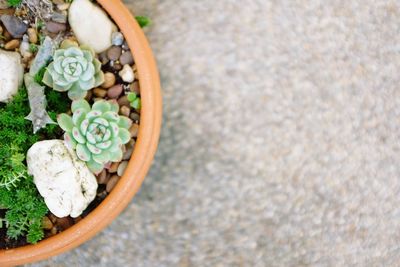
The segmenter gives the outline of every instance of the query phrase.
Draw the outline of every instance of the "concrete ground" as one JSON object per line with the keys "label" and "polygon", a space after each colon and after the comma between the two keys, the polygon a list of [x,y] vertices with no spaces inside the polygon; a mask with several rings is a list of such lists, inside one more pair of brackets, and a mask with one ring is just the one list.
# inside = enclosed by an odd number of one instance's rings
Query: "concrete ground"
{"label": "concrete ground", "polygon": [[141,191],[126,210],[113,224],[91,241],[68,253],[31,266],[130,266],[134,267],[201,266],[398,266],[400,260],[400,2],[396,0],[242,0],[125,0],[136,14],[149,15],[155,23],[147,32],[159,64],[164,92],[164,121],[162,137],[155,163]]}

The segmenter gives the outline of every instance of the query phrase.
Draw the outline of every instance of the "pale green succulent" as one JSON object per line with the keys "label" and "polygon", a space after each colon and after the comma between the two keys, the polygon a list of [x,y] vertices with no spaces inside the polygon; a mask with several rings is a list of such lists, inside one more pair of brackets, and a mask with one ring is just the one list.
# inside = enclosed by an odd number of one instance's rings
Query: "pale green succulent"
{"label": "pale green succulent", "polygon": [[119,106],[115,100],[106,101],[102,100],[95,102],[91,108],[88,102],[83,100],[77,100],[72,102],[72,117],[66,114],[60,114],[57,119],[60,126],[65,132],[64,139],[68,146],[76,151],[78,158],[86,162],[90,170],[96,174],[102,171],[105,165],[110,162],[118,162],[122,160],[123,155],[122,146],[131,140],[130,132],[128,130],[133,122],[127,117],[118,115]]}
{"label": "pale green succulent", "polygon": [[70,99],[75,100],[84,98],[86,95],[88,90],[98,86],[104,82],[104,74],[101,70],[101,64],[99,60],[95,58],[95,53],[90,47],[84,46],[78,47],[76,43],[72,42],[64,42],[61,49],[56,50],[53,57],[53,62],[49,64],[44,74],[43,81],[47,86],[51,87],[56,91],[64,92],[68,90],[68,95]]}

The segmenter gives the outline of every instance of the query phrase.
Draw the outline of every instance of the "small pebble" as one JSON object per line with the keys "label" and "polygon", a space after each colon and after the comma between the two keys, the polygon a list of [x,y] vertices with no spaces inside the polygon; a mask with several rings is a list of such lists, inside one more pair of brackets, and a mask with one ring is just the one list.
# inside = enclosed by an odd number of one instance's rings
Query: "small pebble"
{"label": "small pebble", "polygon": [[107,171],[105,170],[104,170],[96,177],[97,179],[97,183],[100,184],[107,184],[108,181],[110,177],[107,175]]}
{"label": "small pebble", "polygon": [[122,45],[124,41],[124,37],[122,33],[120,32],[113,32],[112,35],[112,44],[116,46],[120,46]]}
{"label": "small pebble", "polygon": [[66,14],[60,13],[58,13],[56,12],[52,14],[51,19],[53,21],[58,23],[65,24],[67,22],[67,18]]}
{"label": "small pebble", "polygon": [[119,165],[119,162],[116,162],[112,163],[108,171],[110,172],[108,173],[116,173]]}
{"label": "small pebble", "polygon": [[53,3],[57,5],[64,4],[65,3],[64,0],[52,0]]}
{"label": "small pebble", "polygon": [[93,88],[93,94],[97,97],[104,98],[107,94],[107,90],[99,88],[95,88],[94,90]]}
{"label": "small pebble", "polygon": [[113,46],[107,50],[107,55],[108,59],[114,61],[118,60],[121,55],[122,51],[122,48],[118,46]]}
{"label": "small pebble", "polygon": [[123,155],[123,160],[128,160],[130,159],[133,152],[133,148],[130,148],[126,150]]}
{"label": "small pebble", "polygon": [[128,161],[122,161],[119,166],[117,172],[118,176],[122,176],[124,173],[128,165]]}
{"label": "small pebble", "polygon": [[73,221],[71,217],[65,217],[61,218],[57,218],[56,224],[57,228],[58,228],[62,231],[67,229],[73,225]]}
{"label": "small pebble", "polygon": [[3,32],[3,28],[0,24],[0,34],[4,33]]}
{"label": "small pebble", "polygon": [[58,33],[66,30],[66,24],[62,23],[60,23],[52,21],[48,21],[46,24],[46,28],[48,32],[53,33]]}
{"label": "small pebble", "polygon": [[104,75],[104,81],[102,85],[100,86],[103,88],[107,89],[111,87],[115,84],[116,80],[116,78],[114,74],[110,72],[106,72]]}
{"label": "small pebble", "polygon": [[129,129],[129,131],[131,135],[131,137],[136,137],[138,136],[139,126],[138,124],[134,123]]}
{"label": "small pebble", "polygon": [[120,177],[117,175],[113,175],[108,182],[106,186],[106,190],[107,192],[111,192],[112,190],[116,185],[119,180]]}
{"label": "small pebble", "polygon": [[123,96],[118,99],[118,103],[120,107],[125,106],[129,108],[130,107],[130,103],[126,95]]}
{"label": "small pebble", "polygon": [[99,59],[102,64],[103,65],[107,64],[109,61],[108,57],[107,56],[107,51],[103,52],[99,54]]}
{"label": "small pebble", "polygon": [[139,122],[140,120],[140,115],[136,113],[134,113],[134,112],[130,114],[130,118],[135,122]]}
{"label": "small pebble", "polygon": [[51,220],[46,216],[44,218],[43,216],[42,222],[42,226],[44,229],[49,230],[53,228],[53,224]]}
{"label": "small pebble", "polygon": [[2,15],[1,18],[0,18],[8,32],[10,33],[13,38],[22,38],[22,37],[26,32],[28,28],[28,26],[20,19],[14,16],[8,15]]}
{"label": "small pebble", "polygon": [[133,82],[135,78],[133,70],[130,65],[126,65],[128,64],[124,65],[122,70],[119,72],[119,76],[121,77],[123,81],[129,83]]}
{"label": "small pebble", "polygon": [[116,85],[115,85],[108,89],[107,94],[108,97],[113,99],[117,99],[121,94],[123,91],[123,86],[120,84]]}
{"label": "small pebble", "polygon": [[130,91],[136,93],[136,94],[140,94],[140,88],[139,83],[140,82],[136,81],[131,84],[130,85]]}
{"label": "small pebble", "polygon": [[122,45],[122,48],[125,50],[129,50],[129,47],[127,41],[125,40]]}
{"label": "small pebble", "polygon": [[14,39],[10,41],[5,44],[4,48],[7,50],[13,50],[20,46],[20,41],[16,39]]}
{"label": "small pebble", "polygon": [[68,10],[70,6],[70,3],[60,3],[62,4],[58,4],[57,7],[60,11]]}
{"label": "small pebble", "polygon": [[124,52],[126,53],[122,53],[122,54],[119,59],[119,60],[122,65],[127,65],[125,64],[132,65],[134,62],[133,57],[131,52],[129,51]]}
{"label": "small pebble", "polygon": [[29,42],[35,44],[38,42],[38,36],[36,30],[33,28],[29,28],[27,31],[29,38]]}
{"label": "small pebble", "polygon": [[30,51],[30,45],[28,39],[30,38],[26,35],[23,36],[23,41],[21,42],[19,47],[19,51],[23,58],[28,58],[33,55],[32,54]]}
{"label": "small pebble", "polygon": [[130,108],[126,106],[122,106],[120,109],[120,115],[122,115],[128,117],[129,117],[130,113]]}
{"label": "small pebble", "polygon": [[115,63],[113,66],[114,70],[116,71],[120,71],[122,69],[122,65],[119,63]]}
{"label": "small pebble", "polygon": [[56,235],[58,231],[56,227],[53,227],[50,232],[51,235]]}

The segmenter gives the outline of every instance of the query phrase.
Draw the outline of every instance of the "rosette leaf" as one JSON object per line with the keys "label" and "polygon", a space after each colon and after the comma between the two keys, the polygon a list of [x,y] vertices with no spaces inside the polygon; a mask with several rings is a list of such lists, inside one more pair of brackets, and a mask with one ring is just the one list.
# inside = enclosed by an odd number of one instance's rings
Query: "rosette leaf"
{"label": "rosette leaf", "polygon": [[90,170],[96,174],[102,171],[105,165],[110,162],[118,162],[122,160],[123,152],[123,145],[129,142],[131,137],[128,130],[133,122],[127,117],[119,115],[117,105],[114,101],[99,100],[90,107],[89,103],[85,100],[81,99],[72,102],[71,110],[72,110],[72,117],[66,114],[60,114],[57,119],[60,126],[65,132],[64,139],[68,146],[75,151],[79,159],[86,162]]}
{"label": "rosette leaf", "polygon": [[77,47],[77,44],[70,42],[65,42],[61,49],[56,50],[53,56],[53,61],[48,66],[44,74],[43,83],[57,91],[64,92],[68,91],[69,99],[76,100],[84,98],[89,90],[100,85],[104,82],[104,74],[101,70],[101,63],[95,56],[94,52],[90,47],[84,46]]}

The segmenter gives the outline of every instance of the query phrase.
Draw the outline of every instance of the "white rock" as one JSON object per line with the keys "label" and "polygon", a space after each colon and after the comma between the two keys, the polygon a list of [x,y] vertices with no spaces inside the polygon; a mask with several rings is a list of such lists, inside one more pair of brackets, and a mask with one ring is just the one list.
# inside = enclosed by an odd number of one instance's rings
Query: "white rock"
{"label": "white rock", "polygon": [[36,143],[28,150],[27,157],[28,172],[34,177],[34,182],[39,192],[44,198],[46,204],[50,211],[58,217],[64,217],[69,215],[72,217],[78,217],[95,198],[98,184],[95,177],[89,170],[84,162],[78,159],[75,153],[67,148],[63,140],[47,140]]}
{"label": "white rock", "polygon": [[88,0],[74,0],[69,9],[69,23],[79,42],[82,44],[88,45],[94,49],[96,53],[100,53],[112,46],[112,33],[118,30],[116,27],[108,17],[106,13],[100,8]]}
{"label": "white rock", "polygon": [[21,63],[21,57],[19,53],[0,50],[0,102],[9,102],[18,91],[19,87],[22,85],[23,79],[23,75],[24,69]]}
{"label": "white rock", "polygon": [[122,79],[125,82],[129,83],[133,82],[135,78],[133,70],[127,63],[126,65],[124,65],[122,69],[119,73],[119,75]]}

